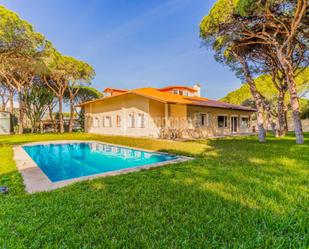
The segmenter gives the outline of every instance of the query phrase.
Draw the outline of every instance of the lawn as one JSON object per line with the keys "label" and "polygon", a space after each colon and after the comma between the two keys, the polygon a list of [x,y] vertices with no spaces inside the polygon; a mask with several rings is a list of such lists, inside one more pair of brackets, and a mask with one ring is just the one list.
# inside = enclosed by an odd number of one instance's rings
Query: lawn
{"label": "lawn", "polygon": [[[280,140],[269,136],[267,144],[258,144],[256,137],[228,138],[189,142],[172,142],[156,140],[81,134],[66,134],[62,135],[38,135],[0,136],[0,185],[10,186],[10,194],[0,196],[0,248],[170,248],[308,248],[309,244],[309,134],[306,134],[306,145],[296,145],[292,135]],[[54,140],[60,139],[89,139],[187,155],[196,156],[195,160],[183,163],[112,177],[80,182],[51,192],[32,194],[25,193],[21,176],[16,169],[13,159],[12,145],[33,141]]]}

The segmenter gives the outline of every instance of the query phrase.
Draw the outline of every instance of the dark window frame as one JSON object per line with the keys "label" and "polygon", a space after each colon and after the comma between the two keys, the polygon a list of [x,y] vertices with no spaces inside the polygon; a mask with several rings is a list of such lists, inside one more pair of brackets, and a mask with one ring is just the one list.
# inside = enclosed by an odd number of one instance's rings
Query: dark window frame
{"label": "dark window frame", "polygon": [[[217,124],[218,128],[228,128],[228,116],[226,115],[218,115],[217,118]],[[218,120],[222,118],[223,118],[222,120]]]}

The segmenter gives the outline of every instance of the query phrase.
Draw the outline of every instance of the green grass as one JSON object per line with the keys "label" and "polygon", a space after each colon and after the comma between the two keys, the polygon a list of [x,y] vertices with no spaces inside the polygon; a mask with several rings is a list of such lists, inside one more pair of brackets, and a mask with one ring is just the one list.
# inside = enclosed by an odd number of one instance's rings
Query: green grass
{"label": "green grass", "polygon": [[[66,134],[62,135],[40,135],[0,136],[0,185],[10,186],[10,194],[0,196],[0,248],[161,248],[309,248],[309,189],[309,134],[306,134],[306,145],[295,145],[293,136],[287,136],[283,141],[269,136],[267,144],[258,144],[256,137],[229,138],[190,142],[172,142],[156,140],[81,134]],[[81,182],[51,192],[32,194],[25,193],[21,176],[16,169],[13,159],[12,146],[32,141],[55,140],[59,139],[89,139],[187,155],[193,155],[197,158],[192,161],[118,176]]]}

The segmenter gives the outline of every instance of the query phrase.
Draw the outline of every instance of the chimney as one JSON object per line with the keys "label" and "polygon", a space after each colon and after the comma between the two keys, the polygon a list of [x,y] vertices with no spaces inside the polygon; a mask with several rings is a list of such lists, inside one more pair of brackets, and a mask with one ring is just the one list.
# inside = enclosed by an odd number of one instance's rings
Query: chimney
{"label": "chimney", "polygon": [[194,87],[192,88],[196,90],[195,95],[197,97],[201,97],[201,88],[200,84],[196,84],[193,86]]}

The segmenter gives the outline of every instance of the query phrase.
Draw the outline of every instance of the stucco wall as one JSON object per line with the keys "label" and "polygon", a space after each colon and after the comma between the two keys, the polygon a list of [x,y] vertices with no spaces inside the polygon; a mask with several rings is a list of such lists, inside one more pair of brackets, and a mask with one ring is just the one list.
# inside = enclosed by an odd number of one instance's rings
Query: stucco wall
{"label": "stucco wall", "polygon": [[[86,118],[89,122],[86,121],[86,130],[91,133],[103,134],[135,136],[158,137],[169,132],[173,132],[180,129],[183,137],[207,137],[224,135],[228,135],[232,134],[231,129],[231,116],[236,116],[238,119],[238,126],[237,133],[248,133],[252,132],[251,121],[249,127],[240,129],[240,117],[250,117],[251,113],[245,111],[203,107],[171,104],[166,104],[137,95],[130,94],[112,98],[99,102],[95,102],[86,106],[85,111]],[[145,128],[138,128],[136,124],[134,128],[128,127],[129,114],[134,114],[136,120],[139,113],[144,114],[145,120]],[[209,114],[209,125],[198,128],[196,126],[196,114],[201,113]],[[228,123],[227,128],[219,128],[217,120],[218,115],[226,115]],[[103,116],[110,116],[112,121],[112,127],[103,127]],[[116,127],[116,116],[121,115],[121,127]],[[99,125],[95,128],[93,119],[98,117]]]}
{"label": "stucco wall", "polygon": [[[248,117],[251,119],[250,117],[252,113],[250,112],[238,110],[232,110],[226,109],[205,107],[193,106],[188,106],[188,117],[192,119],[193,120],[195,120],[195,114],[202,113],[208,113],[209,115],[210,122],[209,126],[205,127],[198,128],[198,135],[202,137],[212,136],[229,135],[231,134],[231,117],[235,115],[238,119],[238,124],[237,133],[248,133],[252,132],[251,120],[250,119],[250,124],[248,128],[241,128],[240,125],[240,118],[243,117]],[[219,128],[218,126],[217,117],[221,115],[226,115],[227,117],[227,127],[225,128]]]}
{"label": "stucco wall", "polygon": [[[309,132],[309,119],[304,119],[300,121],[302,122],[302,128],[304,132]],[[294,131],[294,124],[293,120],[289,120],[288,123],[288,127],[289,131]]]}
{"label": "stucco wall", "polygon": [[[114,97],[116,98],[107,99],[101,102],[96,102],[92,103],[85,108],[85,112],[86,118],[91,121],[86,123],[86,130],[91,133],[102,134],[120,135],[137,136],[157,137],[159,129],[151,116],[151,113],[161,113],[162,106],[152,104],[150,109],[149,99],[141,96],[131,95],[123,95],[125,96]],[[128,127],[129,114],[134,114],[136,124],[137,117],[138,114],[144,114],[145,120],[145,128],[140,128],[135,125],[135,128]],[[110,116],[112,121],[112,127],[103,127],[103,117],[107,117],[105,116]],[[116,115],[120,115],[121,119],[121,127],[116,127]],[[93,121],[97,117],[99,121],[99,125],[95,128]]]}
{"label": "stucco wall", "polygon": [[172,118],[180,118],[187,117],[187,106],[185,105],[174,104],[170,104],[169,107],[169,116]]}

